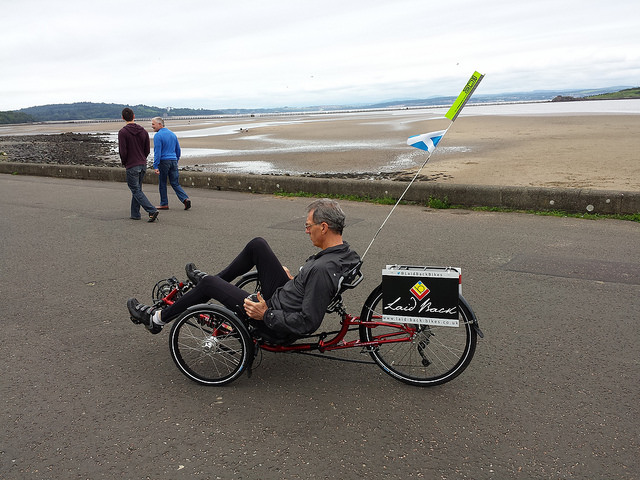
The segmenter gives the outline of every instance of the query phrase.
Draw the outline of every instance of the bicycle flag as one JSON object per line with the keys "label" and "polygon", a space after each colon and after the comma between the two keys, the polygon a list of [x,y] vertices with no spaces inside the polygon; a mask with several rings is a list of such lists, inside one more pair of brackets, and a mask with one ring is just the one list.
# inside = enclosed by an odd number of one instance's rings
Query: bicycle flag
{"label": "bicycle flag", "polygon": [[446,130],[442,130],[429,133],[417,135],[412,136],[407,139],[407,144],[416,148],[427,151],[431,153],[433,152],[442,138],[446,132]]}
{"label": "bicycle flag", "polygon": [[482,79],[485,76],[476,71],[471,77],[445,116],[445,117],[454,122],[460,112],[476,89]]}
{"label": "bicycle flag", "polygon": [[[451,121],[450,127],[457,117],[473,93],[484,76],[476,71],[471,77],[453,104],[445,115]],[[416,148],[432,153],[435,149],[442,138],[448,130],[448,128],[445,130],[418,135],[408,137],[407,144]]]}
{"label": "bicycle flag", "polygon": [[418,177],[420,173],[429,160],[432,154],[463,108],[473,93],[484,76],[476,71],[471,77],[458,97],[445,116],[451,121],[446,130],[438,131],[419,135],[415,135],[408,138],[407,144],[414,147],[428,152],[425,161],[417,171],[414,176],[398,199],[396,203],[378,230],[374,235],[370,243],[361,258],[363,261],[378,235],[406,193]]}

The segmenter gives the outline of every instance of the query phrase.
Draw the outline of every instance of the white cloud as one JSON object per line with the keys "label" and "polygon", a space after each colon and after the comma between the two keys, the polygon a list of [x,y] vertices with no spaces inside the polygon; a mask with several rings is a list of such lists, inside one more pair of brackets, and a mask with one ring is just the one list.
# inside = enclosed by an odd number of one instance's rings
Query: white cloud
{"label": "white cloud", "polygon": [[42,104],[86,101],[213,108],[327,104],[457,94],[474,69],[487,74],[478,92],[493,93],[538,89],[583,88],[639,84],[640,40],[635,2],[626,0],[584,0],[522,2],[453,0],[437,6],[422,0],[397,1],[351,0],[315,2],[300,0],[248,1],[231,3],[189,0],[182,2],[158,0],[152,3],[117,1],[112,2],[4,0],[0,58],[0,111]]}

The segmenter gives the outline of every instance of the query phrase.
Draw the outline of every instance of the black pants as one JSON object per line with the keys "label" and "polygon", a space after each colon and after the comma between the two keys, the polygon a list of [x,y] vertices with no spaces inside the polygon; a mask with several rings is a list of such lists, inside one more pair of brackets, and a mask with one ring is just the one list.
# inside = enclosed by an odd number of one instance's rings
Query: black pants
{"label": "black pants", "polygon": [[267,301],[278,288],[286,283],[289,279],[281,264],[268,244],[265,239],[257,237],[250,241],[233,261],[217,275],[208,275],[201,279],[196,286],[179,299],[172,305],[162,311],[162,321],[166,323],[176,318],[190,306],[207,302],[211,299],[215,299],[228,308],[241,316],[245,315],[243,304],[245,299],[248,295],[246,291],[230,283],[238,277],[256,268],[261,286],[261,295]]}

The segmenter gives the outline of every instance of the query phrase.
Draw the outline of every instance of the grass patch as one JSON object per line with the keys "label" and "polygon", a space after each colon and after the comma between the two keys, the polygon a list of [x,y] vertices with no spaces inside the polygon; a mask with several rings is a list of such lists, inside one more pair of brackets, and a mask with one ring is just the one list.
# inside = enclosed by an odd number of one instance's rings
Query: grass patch
{"label": "grass patch", "polygon": [[523,213],[541,216],[552,216],[557,217],[586,219],[590,220],[611,219],[636,222],[640,223],[640,213],[632,214],[603,214],[581,213],[571,213],[558,210],[541,211],[533,210],[522,210],[499,207],[469,207],[470,210],[477,211],[497,212],[508,213]]}
{"label": "grass patch", "polygon": [[[424,206],[434,209],[457,209],[487,212],[514,213],[523,213],[544,216],[548,216],[594,220],[605,219],[611,219],[636,222],[640,223],[640,213],[632,214],[604,214],[582,213],[570,213],[557,210],[544,211],[512,209],[503,207],[469,207],[451,204],[447,197],[441,199],[434,197],[430,197]],[[350,201],[365,202],[383,205],[395,205],[397,199],[390,197],[376,197],[353,195],[342,195],[318,194],[300,191],[298,192],[286,192],[282,191],[274,193],[276,196],[289,197],[297,197],[314,198],[323,197]],[[401,205],[417,205],[417,202],[401,201]]]}
{"label": "grass patch", "polygon": [[[277,196],[290,197],[317,198],[319,197],[350,201],[363,202],[385,205],[394,205],[397,200],[391,197],[386,196],[384,197],[375,197],[355,195],[346,195],[324,194],[318,194],[299,191],[300,192],[287,192],[281,191],[273,194]],[[409,202],[403,202],[400,204],[409,204]]]}
{"label": "grass patch", "polygon": [[429,197],[428,202],[427,200],[427,205],[429,208],[438,209],[445,209],[454,208],[456,207],[452,206],[447,197],[445,195],[444,199],[440,199],[435,197]]}

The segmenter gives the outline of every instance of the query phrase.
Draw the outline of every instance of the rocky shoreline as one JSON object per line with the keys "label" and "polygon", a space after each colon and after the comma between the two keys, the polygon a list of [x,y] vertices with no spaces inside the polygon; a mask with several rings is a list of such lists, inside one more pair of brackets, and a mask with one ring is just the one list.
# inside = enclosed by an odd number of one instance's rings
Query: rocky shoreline
{"label": "rocky shoreline", "polygon": [[7,161],[25,163],[38,163],[68,165],[107,166],[119,166],[120,162],[117,152],[117,145],[98,134],[62,133],[61,134],[37,135],[0,136],[0,155],[2,160]]}

